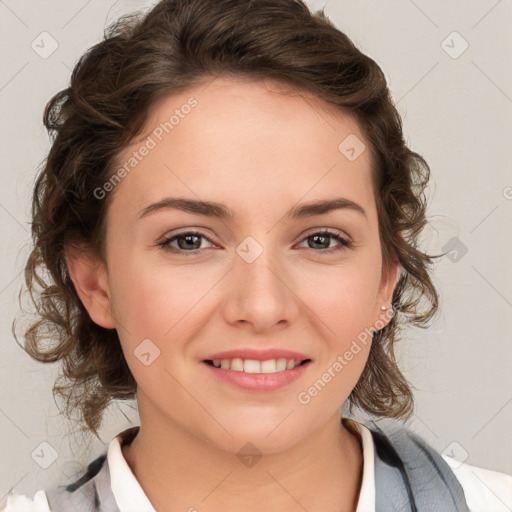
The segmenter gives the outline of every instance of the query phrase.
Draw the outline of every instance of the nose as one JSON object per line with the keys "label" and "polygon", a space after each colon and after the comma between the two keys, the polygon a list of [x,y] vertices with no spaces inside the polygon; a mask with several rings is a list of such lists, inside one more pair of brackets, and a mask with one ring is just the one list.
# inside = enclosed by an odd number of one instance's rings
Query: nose
{"label": "nose", "polygon": [[288,266],[269,249],[258,248],[254,241],[249,240],[246,244],[242,243],[237,249],[232,270],[227,277],[228,284],[225,289],[225,298],[223,306],[223,313],[227,322],[231,324],[249,324],[255,332],[262,332],[270,329],[275,325],[283,326],[293,323],[299,316],[301,302],[294,285],[295,280],[292,268]]}

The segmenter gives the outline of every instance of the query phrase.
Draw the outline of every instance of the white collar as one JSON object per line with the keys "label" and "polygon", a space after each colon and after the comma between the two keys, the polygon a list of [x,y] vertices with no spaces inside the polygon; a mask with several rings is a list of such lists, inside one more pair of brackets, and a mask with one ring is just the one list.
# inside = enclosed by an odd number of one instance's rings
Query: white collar
{"label": "white collar", "polygon": [[[138,429],[138,427],[132,427],[120,433],[110,442],[107,454],[111,483],[111,488],[118,506],[121,512],[156,512],[130,468],[122,452],[121,443]],[[345,422],[349,422],[360,435],[363,449],[363,475],[359,498],[356,512],[375,512],[375,490],[374,467],[374,446],[371,433],[367,427],[349,418],[343,417]]]}
{"label": "white collar", "polygon": [[375,449],[371,432],[366,426],[354,420],[344,417],[343,419],[351,424],[358,432],[361,438],[363,453],[363,471],[361,487],[356,512],[375,512],[375,475],[374,471],[375,461]]}

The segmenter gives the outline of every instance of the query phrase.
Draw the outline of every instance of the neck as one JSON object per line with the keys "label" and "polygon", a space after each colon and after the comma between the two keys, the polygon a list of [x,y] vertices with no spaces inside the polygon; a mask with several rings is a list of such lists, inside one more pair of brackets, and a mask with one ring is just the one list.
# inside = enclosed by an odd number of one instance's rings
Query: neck
{"label": "neck", "polygon": [[146,424],[142,413],[140,430],[132,442],[122,447],[124,457],[148,498],[158,512],[168,512],[178,510],[198,510],[211,512],[243,510],[247,512],[261,512],[271,510],[289,510],[301,508],[310,512],[333,510],[355,511],[361,486],[363,462],[361,443],[358,435],[347,428],[341,421],[338,414],[313,435],[301,441],[288,450],[273,453],[259,454],[261,458],[239,455],[250,450],[248,444],[243,450],[226,451],[213,444],[209,440],[197,437],[166,417],[164,422],[154,421],[154,417]]}

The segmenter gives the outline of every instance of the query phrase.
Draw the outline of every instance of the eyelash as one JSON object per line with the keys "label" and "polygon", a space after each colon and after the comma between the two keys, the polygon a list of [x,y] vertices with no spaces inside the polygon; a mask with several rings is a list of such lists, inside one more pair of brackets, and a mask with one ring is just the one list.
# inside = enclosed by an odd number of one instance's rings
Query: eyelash
{"label": "eyelash", "polygon": [[[341,236],[338,232],[327,229],[313,233],[302,239],[301,242],[317,235],[330,237],[341,243],[339,246],[327,249],[323,249],[314,251],[323,254],[331,254],[339,251],[351,249],[354,246],[352,241]],[[173,241],[180,238],[184,238],[191,235],[206,239],[211,243],[214,243],[201,233],[196,231],[188,231],[186,232],[180,233],[167,238],[158,244],[162,249],[183,254],[187,256],[193,256],[200,252],[203,249],[198,249],[191,251],[185,251],[185,250],[172,247],[169,244]]]}

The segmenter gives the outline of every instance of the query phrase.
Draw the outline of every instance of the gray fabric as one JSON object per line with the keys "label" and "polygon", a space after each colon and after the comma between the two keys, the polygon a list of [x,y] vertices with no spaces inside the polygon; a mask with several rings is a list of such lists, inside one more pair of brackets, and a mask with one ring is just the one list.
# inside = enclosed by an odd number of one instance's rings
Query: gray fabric
{"label": "gray fabric", "polygon": [[407,491],[404,485],[404,479],[400,470],[396,467],[387,463],[380,457],[376,453],[375,464],[376,512],[392,511],[395,512],[413,512],[413,506],[408,498]]}
{"label": "gray fabric", "polygon": [[108,461],[105,453],[89,464],[86,474],[75,483],[67,486],[62,486],[46,491],[48,501],[51,512],[120,512],[111,489],[110,474]]}
{"label": "gray fabric", "polygon": [[[398,422],[383,429],[373,422],[366,425],[371,431],[375,447],[375,476],[376,512],[469,512],[462,488],[451,469],[438,452],[428,445],[425,441]],[[89,464],[86,473],[75,483],[46,491],[51,512],[120,512],[111,489],[108,461],[105,453]],[[128,442],[137,434],[137,427],[130,430]]]}
{"label": "gray fabric", "polygon": [[376,449],[375,464],[376,504],[376,512],[469,512],[463,489],[450,467],[436,450],[430,446],[420,437],[405,427],[402,423],[395,421],[383,429],[373,423],[367,426],[371,431]]}

